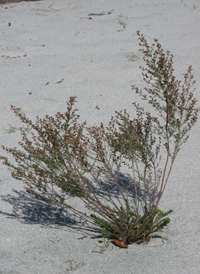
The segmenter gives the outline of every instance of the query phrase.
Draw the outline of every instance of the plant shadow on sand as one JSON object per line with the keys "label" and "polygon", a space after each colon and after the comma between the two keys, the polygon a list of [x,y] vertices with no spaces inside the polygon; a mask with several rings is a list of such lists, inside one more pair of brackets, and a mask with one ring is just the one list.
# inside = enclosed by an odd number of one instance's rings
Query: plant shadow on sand
{"label": "plant shadow on sand", "polygon": [[[89,235],[93,238],[99,238],[101,234],[101,229],[91,225],[83,220],[77,215],[69,211],[61,206],[54,205],[41,200],[31,195],[25,191],[21,191],[13,190],[13,194],[1,195],[0,198],[5,202],[11,204],[13,208],[12,213],[4,212],[0,210],[0,214],[5,216],[11,219],[17,219],[21,222],[27,224],[39,224],[45,226],[52,227],[58,229],[69,229],[75,230],[79,233],[84,233]],[[104,194],[107,192],[121,204],[120,192],[115,182],[108,181],[101,181],[101,186],[103,186],[103,190],[97,187],[95,191],[101,200],[105,198],[109,204],[108,196],[106,199]],[[121,173],[119,177],[119,183],[121,188],[126,192],[128,187],[132,194],[131,197],[133,209],[135,206],[135,187],[132,183],[131,190],[130,187],[130,177],[126,175]],[[143,203],[145,198],[142,189],[137,189],[140,197],[140,202]],[[153,197],[153,191],[152,192],[150,196]]]}
{"label": "plant shadow on sand", "polygon": [[91,227],[76,215],[69,212],[61,207],[47,203],[41,200],[37,199],[24,191],[19,191],[13,190],[14,194],[10,195],[12,194],[1,196],[1,199],[5,202],[11,204],[13,207],[13,212],[11,213],[4,212],[0,210],[0,214],[5,216],[11,219],[17,219],[21,222],[27,224],[39,224],[42,226],[50,227],[58,229],[69,229],[76,230],[78,234],[83,234],[81,233],[87,234],[95,238],[99,236],[100,232],[100,228]]}
{"label": "plant shadow on sand", "polygon": [[[53,205],[46,202],[38,199],[25,191],[21,191],[13,190],[13,194],[6,195],[2,195],[1,198],[4,202],[11,204],[13,208],[13,213],[7,213],[0,210],[0,214],[4,215],[12,219],[17,219],[24,223],[29,224],[39,224],[43,226],[53,226],[60,229],[64,227],[68,227],[72,229],[77,229],[77,231],[82,231],[94,233],[100,233],[100,229],[93,227],[89,225],[83,220],[73,213],[71,213],[61,206]],[[115,197],[120,204],[120,193],[118,187],[113,183],[104,181],[100,183],[103,185],[104,191],[101,190],[103,189],[95,189],[98,196],[103,198],[105,191],[110,193],[112,197]],[[126,189],[130,181],[130,178],[123,174],[120,174],[120,184],[122,188]],[[133,204],[134,206],[134,198],[135,200],[134,190],[132,189],[132,193]],[[144,199],[144,195],[140,189],[140,199]],[[132,188],[134,187],[132,184]]]}
{"label": "plant shadow on sand", "polygon": [[[126,197],[128,197],[130,204],[130,205],[134,211],[137,207],[136,203],[139,201],[141,205],[145,206],[145,201],[149,204],[153,204],[154,199],[158,199],[159,195],[159,194],[152,183],[148,182],[146,182],[145,187],[143,182],[134,182],[132,178],[129,174],[121,173],[117,175],[116,176],[116,180],[111,180],[107,179],[103,180],[99,180],[98,184],[97,185],[93,184],[93,188],[95,192],[98,196],[100,199],[100,197],[105,200],[109,203],[109,197],[107,194],[108,192],[111,196],[111,197],[115,199],[119,205],[124,205],[124,201],[121,196],[121,194],[119,188],[119,186],[123,193],[129,195]],[[148,201],[145,196],[148,192]]]}

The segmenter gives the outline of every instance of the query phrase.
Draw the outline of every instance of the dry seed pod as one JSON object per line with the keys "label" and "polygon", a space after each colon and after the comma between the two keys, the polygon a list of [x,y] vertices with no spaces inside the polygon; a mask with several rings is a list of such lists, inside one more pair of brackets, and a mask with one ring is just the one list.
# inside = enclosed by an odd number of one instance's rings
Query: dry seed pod
{"label": "dry seed pod", "polygon": [[121,240],[117,239],[114,239],[115,244],[122,248],[128,248],[128,246],[124,244]]}

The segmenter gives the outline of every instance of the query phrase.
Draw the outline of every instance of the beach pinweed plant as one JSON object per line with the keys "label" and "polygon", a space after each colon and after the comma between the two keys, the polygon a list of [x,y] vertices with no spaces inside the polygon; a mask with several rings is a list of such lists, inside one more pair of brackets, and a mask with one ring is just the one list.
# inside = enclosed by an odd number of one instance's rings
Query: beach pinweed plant
{"label": "beach pinweed plant", "polygon": [[[142,102],[147,102],[142,107],[140,103],[133,102],[134,116],[125,111],[117,111],[106,127],[102,123],[98,126],[88,127],[86,123],[79,123],[79,117],[75,108],[76,97],[71,97],[67,104],[67,111],[63,113],[57,113],[54,117],[46,116],[41,120],[38,116],[35,124],[19,109],[12,106],[13,111],[31,131],[26,131],[24,126],[20,128],[22,139],[19,144],[20,148],[15,148],[2,147],[5,151],[14,157],[14,163],[5,156],[1,156],[4,164],[8,166],[13,177],[24,182],[28,186],[26,191],[47,202],[56,204],[72,211],[91,224],[100,228],[103,236],[114,240],[119,246],[124,247],[133,242],[140,243],[149,241],[152,234],[164,228],[170,221],[168,216],[173,210],[165,212],[158,207],[169,178],[176,157],[183,143],[187,141],[189,131],[197,120],[198,112],[196,105],[197,101],[194,95],[194,82],[191,66],[187,71],[182,82],[174,77],[173,62],[173,55],[163,49],[155,38],[153,45],[148,44],[144,36],[137,32],[145,65],[141,70],[146,87],[142,89],[132,85],[133,92],[138,95]],[[69,196],[78,199],[84,208],[76,208],[70,204]]]}

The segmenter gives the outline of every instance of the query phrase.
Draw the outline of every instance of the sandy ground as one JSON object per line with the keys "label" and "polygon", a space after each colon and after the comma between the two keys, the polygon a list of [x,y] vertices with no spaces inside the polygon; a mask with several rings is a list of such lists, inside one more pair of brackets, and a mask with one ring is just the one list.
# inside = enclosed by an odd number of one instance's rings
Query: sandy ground
{"label": "sandy ground", "polygon": [[[45,0],[47,1],[13,3],[0,6],[0,91],[1,95],[0,106],[0,143],[9,146],[15,146],[19,137],[19,132],[8,133],[10,126],[18,128],[20,124],[10,109],[10,105],[21,107],[28,117],[32,118],[65,110],[67,100],[73,95],[77,95],[78,101],[77,106],[83,120],[87,120],[89,125],[97,124],[101,121],[106,123],[115,110],[127,109],[131,112],[131,104],[136,98],[131,89],[132,84],[143,85],[138,67],[142,64],[136,33],[138,29],[149,38],[158,38],[160,43],[174,54],[174,65],[177,77],[182,77],[189,65],[193,66],[197,89],[196,98],[200,99],[199,91],[200,81],[200,2],[196,0],[78,0]],[[189,141],[181,150],[160,207],[166,210],[173,208],[170,225],[162,232],[162,238],[152,239],[148,244],[130,245],[128,249],[121,249],[111,244],[103,254],[96,245],[100,244],[101,238],[99,233],[80,223],[73,222],[70,214],[35,199],[27,195],[22,184],[12,178],[6,167],[0,164],[0,273],[6,274],[15,273],[26,274],[102,273],[129,274],[152,273],[178,273],[200,273],[200,216],[199,212],[200,196],[200,148],[199,144],[200,120],[191,133]],[[103,13],[104,15],[87,16],[89,13]],[[125,28],[119,24],[119,19],[125,24]]]}

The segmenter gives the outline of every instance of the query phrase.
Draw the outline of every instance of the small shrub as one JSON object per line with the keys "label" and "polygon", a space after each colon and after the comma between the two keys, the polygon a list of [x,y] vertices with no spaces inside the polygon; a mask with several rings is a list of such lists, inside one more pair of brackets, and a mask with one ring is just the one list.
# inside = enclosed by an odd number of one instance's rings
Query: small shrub
{"label": "small shrub", "polygon": [[[142,70],[143,78],[147,86],[143,90],[133,86],[132,90],[148,103],[151,110],[147,111],[141,105],[134,102],[135,116],[133,117],[125,110],[115,114],[106,127],[102,123],[98,126],[92,127],[87,127],[86,123],[79,124],[77,110],[73,108],[76,101],[76,97],[71,97],[67,105],[67,111],[63,113],[57,113],[55,117],[47,116],[41,120],[38,116],[35,124],[30,120],[19,109],[12,107],[13,111],[30,130],[26,132],[25,127],[21,127],[22,140],[19,144],[22,149],[2,147],[14,157],[15,163],[11,163],[5,155],[0,157],[9,168],[13,177],[18,180],[22,180],[27,186],[27,191],[35,196],[48,202],[58,204],[71,210],[90,223],[101,228],[103,236],[113,239],[119,246],[124,247],[133,242],[140,243],[149,241],[152,234],[164,228],[171,221],[168,217],[172,210],[164,212],[158,208],[159,203],[165,189],[176,157],[183,143],[187,141],[189,131],[197,120],[198,110],[195,105],[197,101],[194,97],[192,68],[190,66],[184,76],[183,83],[174,76],[173,63],[173,57],[169,51],[165,52],[155,38],[153,46],[149,46],[144,36],[138,32],[141,49],[146,66]],[[68,196],[77,197],[85,206],[85,211],[73,207],[66,201]]]}

